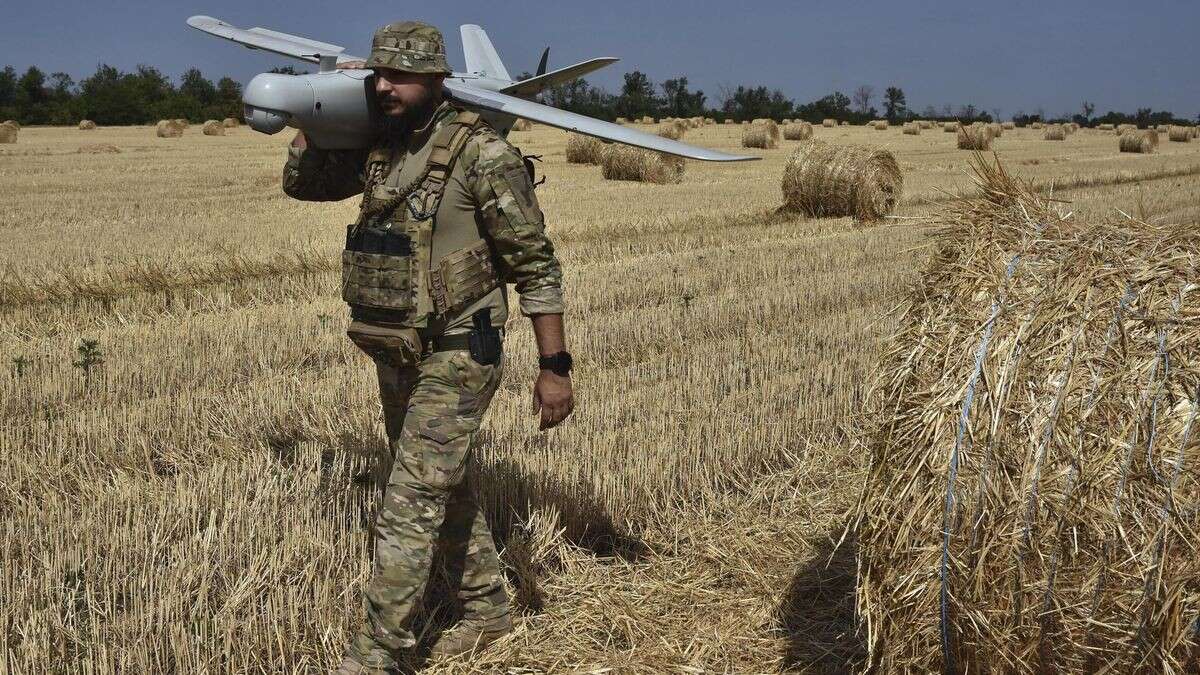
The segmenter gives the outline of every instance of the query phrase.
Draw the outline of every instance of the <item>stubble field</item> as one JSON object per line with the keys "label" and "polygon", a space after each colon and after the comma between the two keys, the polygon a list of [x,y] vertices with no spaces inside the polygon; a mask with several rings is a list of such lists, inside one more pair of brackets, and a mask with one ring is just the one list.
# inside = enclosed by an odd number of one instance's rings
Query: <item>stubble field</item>
{"label": "stubble field", "polygon": [[[337,291],[337,248],[358,201],[314,205],[290,200],[278,188],[286,138],[236,128],[224,137],[204,137],[194,125],[181,139],[156,139],[152,128],[22,129],[17,145],[0,146],[0,514],[0,672],[323,672],[339,659],[369,571],[370,456],[384,444],[373,371],[343,334],[348,321]],[[539,126],[510,136],[549,178],[537,191],[566,274],[568,342],[577,359],[575,415],[559,429],[539,434],[529,408],[535,362],[531,331],[519,315],[510,321],[504,381],[481,432],[475,482],[493,517],[521,611],[516,633],[475,660],[430,665],[445,672],[841,672],[862,656],[853,628],[853,554],[834,547],[864,474],[858,426],[893,308],[923,265],[929,212],[970,188],[966,153],[938,128],[913,136],[861,127],[816,128],[819,140],[884,146],[894,152],[905,175],[904,197],[895,217],[874,225],[780,214],[780,174],[794,141],[741,166],[689,163],[682,184],[660,186],[603,181],[598,167],[566,164],[564,132]],[[993,145],[1008,168],[1085,213],[1124,211],[1148,220],[1200,223],[1200,143],[1163,143],[1154,155],[1120,154],[1113,134],[1084,130],[1060,142],[1043,141],[1040,130],[1012,130]],[[739,151],[741,126],[715,125],[689,131],[689,142]],[[81,145],[114,145],[120,153],[79,153]],[[96,341],[91,357],[78,349],[84,339]]]}

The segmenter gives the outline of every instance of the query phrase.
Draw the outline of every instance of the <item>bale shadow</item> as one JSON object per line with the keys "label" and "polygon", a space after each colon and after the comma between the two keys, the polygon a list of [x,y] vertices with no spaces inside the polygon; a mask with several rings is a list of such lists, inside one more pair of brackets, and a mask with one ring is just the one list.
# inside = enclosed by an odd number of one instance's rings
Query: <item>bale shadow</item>
{"label": "bale shadow", "polygon": [[776,622],[785,639],[782,661],[784,672],[850,673],[860,671],[866,661],[866,646],[864,638],[857,630],[855,599],[857,541],[853,534],[837,545],[844,529],[840,527],[829,531],[791,579],[776,610]]}

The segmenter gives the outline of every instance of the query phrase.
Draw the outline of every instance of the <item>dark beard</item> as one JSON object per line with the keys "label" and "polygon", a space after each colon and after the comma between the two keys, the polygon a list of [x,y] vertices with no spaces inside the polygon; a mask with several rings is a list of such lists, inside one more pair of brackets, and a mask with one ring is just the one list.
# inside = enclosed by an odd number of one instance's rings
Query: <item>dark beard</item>
{"label": "dark beard", "polygon": [[405,137],[413,130],[422,128],[427,124],[440,102],[436,100],[431,91],[427,98],[415,106],[408,107],[398,116],[379,114],[377,126],[377,132],[382,139],[396,139]]}

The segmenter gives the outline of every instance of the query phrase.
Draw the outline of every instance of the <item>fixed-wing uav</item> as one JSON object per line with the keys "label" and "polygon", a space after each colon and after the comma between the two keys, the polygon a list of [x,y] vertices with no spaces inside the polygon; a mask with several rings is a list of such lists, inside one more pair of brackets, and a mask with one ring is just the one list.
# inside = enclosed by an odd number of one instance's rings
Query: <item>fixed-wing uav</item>
{"label": "fixed-wing uav", "polygon": [[[360,148],[369,145],[377,120],[372,70],[336,68],[339,63],[365,60],[345,53],[343,47],[262,28],[241,29],[209,16],[191,16],[186,23],[199,30],[247,46],[320,65],[318,73],[305,75],[259,74],[246,86],[243,96],[245,122],[255,130],[273,135],[289,126],[303,130],[318,146],[330,149]],[[455,72],[444,79],[445,95],[460,105],[479,113],[498,131],[505,135],[518,117],[578,133],[692,159],[727,162],[758,159],[695,146],[538,103],[530,99],[547,88],[570,81],[619,60],[615,58],[597,58],[545,73],[547,53],[543,54],[536,76],[519,82],[512,79],[484,30],[471,24],[460,26],[467,72]]]}

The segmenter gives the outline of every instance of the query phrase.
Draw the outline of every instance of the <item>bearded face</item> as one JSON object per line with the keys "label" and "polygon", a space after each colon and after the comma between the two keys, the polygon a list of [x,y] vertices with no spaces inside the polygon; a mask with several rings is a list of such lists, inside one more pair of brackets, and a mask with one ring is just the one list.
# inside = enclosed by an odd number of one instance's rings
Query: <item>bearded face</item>
{"label": "bearded face", "polygon": [[388,68],[375,68],[375,89],[385,130],[405,130],[419,127],[426,121],[441,102],[441,89],[444,75],[410,73]]}

